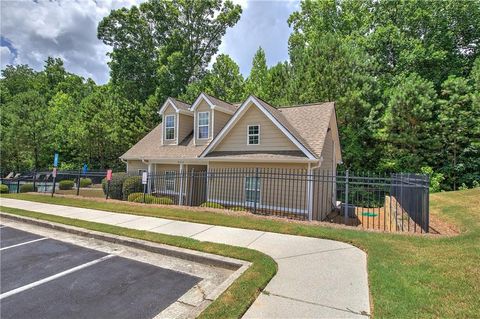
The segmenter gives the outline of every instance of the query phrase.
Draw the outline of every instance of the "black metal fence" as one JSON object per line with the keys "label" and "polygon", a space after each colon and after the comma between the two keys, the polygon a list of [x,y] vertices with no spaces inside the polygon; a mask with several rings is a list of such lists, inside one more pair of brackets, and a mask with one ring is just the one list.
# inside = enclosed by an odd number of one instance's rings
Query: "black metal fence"
{"label": "black metal fence", "polygon": [[239,211],[247,211],[255,214],[280,216],[295,219],[324,221],[371,229],[388,231],[429,232],[428,176],[415,174],[361,174],[349,172],[334,173],[325,171],[310,171],[297,169],[259,169],[231,168],[233,169],[211,169],[207,171],[166,171],[159,174],[149,174],[146,192],[162,199],[158,202],[171,203],[180,205],[222,208]]}
{"label": "black metal fence", "polygon": [[[314,220],[393,232],[429,232],[429,176],[416,174],[361,174],[349,172],[310,171],[297,169],[228,168],[230,169],[211,169],[207,171],[166,171],[156,174],[149,174],[144,192],[153,195],[154,201],[149,197],[150,202],[154,203],[223,208],[238,211],[245,211],[261,215],[270,215],[302,220]],[[106,177],[106,170],[85,172],[79,171],[58,171],[54,181],[52,171],[32,172],[0,180],[1,183],[7,185],[11,193],[21,192],[24,184],[33,184],[32,191],[94,197],[105,197],[101,182]],[[62,180],[69,180],[71,187],[62,189],[58,186]],[[92,184],[82,185],[87,178]]]}
{"label": "black metal fence", "polygon": [[[53,193],[79,195],[98,197],[103,197],[104,195],[101,185],[101,181],[106,177],[106,170],[92,170],[85,172],[81,170],[71,170],[57,171],[56,177],[54,178],[52,170],[39,170],[13,175],[7,178],[0,178],[0,184],[7,185],[10,193],[18,193],[26,191],[32,191],[42,193]],[[66,180],[72,181],[71,187],[60,188],[60,182]]]}

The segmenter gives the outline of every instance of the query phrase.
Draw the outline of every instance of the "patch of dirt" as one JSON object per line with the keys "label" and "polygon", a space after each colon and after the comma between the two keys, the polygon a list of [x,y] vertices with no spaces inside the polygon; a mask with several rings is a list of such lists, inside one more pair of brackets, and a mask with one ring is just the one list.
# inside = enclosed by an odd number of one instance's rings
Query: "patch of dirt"
{"label": "patch of dirt", "polygon": [[454,225],[443,220],[436,215],[434,214],[430,214],[430,226],[429,230],[430,234],[449,236],[454,236],[460,234],[460,232],[458,228]]}

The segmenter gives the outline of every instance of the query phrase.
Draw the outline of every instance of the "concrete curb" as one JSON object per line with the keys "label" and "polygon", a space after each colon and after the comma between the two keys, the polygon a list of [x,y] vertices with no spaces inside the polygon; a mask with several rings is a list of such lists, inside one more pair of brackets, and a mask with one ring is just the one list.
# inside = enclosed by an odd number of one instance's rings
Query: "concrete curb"
{"label": "concrete curb", "polygon": [[[123,245],[164,255],[207,265],[230,270],[238,270],[243,267],[242,272],[252,264],[250,262],[217,255],[157,243],[110,234],[103,233],[72,226],[46,221],[0,212],[0,217],[48,228],[86,237],[88,237],[104,241]],[[112,225],[105,224],[107,227]],[[114,226],[121,228],[120,226]]]}

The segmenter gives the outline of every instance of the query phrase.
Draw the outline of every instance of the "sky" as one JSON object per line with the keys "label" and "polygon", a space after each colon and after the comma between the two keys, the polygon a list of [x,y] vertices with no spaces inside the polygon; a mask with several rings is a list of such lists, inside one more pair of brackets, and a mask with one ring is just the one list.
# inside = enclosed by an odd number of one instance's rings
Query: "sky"
{"label": "sky", "polygon": [[[111,10],[134,5],[143,0],[69,0],[63,1],[19,0],[0,0],[0,65],[2,70],[9,64],[27,64],[36,70],[41,70],[48,56],[63,58],[67,71],[95,80],[99,85],[109,81],[108,53],[111,49],[96,37],[97,25]],[[250,70],[253,56],[260,45],[265,51],[269,67],[288,58],[288,38],[291,32],[286,21],[291,13],[299,9],[299,4],[296,0],[272,1],[234,0],[242,6],[243,12],[240,20],[233,28],[229,28],[222,41],[218,54],[222,53],[229,54],[239,64],[242,75],[247,76]]]}

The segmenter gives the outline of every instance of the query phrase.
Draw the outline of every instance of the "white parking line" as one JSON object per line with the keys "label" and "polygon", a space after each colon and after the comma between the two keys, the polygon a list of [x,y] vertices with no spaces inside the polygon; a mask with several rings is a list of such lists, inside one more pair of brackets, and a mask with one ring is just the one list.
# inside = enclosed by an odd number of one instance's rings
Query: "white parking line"
{"label": "white parking line", "polygon": [[37,239],[21,243],[5,247],[1,248],[0,247],[0,251],[2,251],[8,249],[13,248],[24,245],[40,241],[47,239],[49,239],[45,237],[44,237]]}
{"label": "white parking line", "polygon": [[2,294],[0,294],[0,300],[8,297],[18,293],[32,288],[61,277],[66,275],[88,267],[108,259],[115,256],[110,254],[101,258],[97,259],[81,265],[72,268],[54,275],[26,285],[9,291]]}

